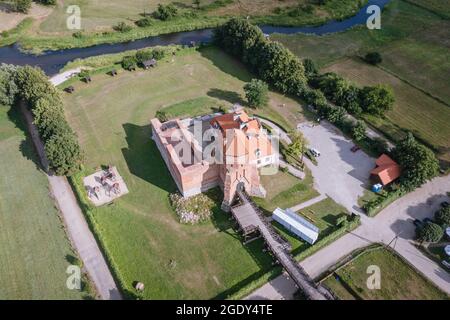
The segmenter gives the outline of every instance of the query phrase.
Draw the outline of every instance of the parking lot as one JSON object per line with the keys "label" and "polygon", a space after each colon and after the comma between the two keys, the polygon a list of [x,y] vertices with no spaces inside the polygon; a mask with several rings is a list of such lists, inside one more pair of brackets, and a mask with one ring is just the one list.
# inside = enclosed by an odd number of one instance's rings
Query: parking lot
{"label": "parking lot", "polygon": [[314,183],[315,187],[320,193],[325,194],[348,209],[350,212],[360,211],[357,201],[364,191],[364,186],[368,186],[370,171],[375,167],[375,159],[371,158],[361,150],[352,153],[351,148],[355,145],[352,141],[344,137],[340,131],[326,121],[322,121],[319,126],[309,122],[299,124],[298,128],[304,135],[308,139],[310,147],[319,150],[321,154],[317,159],[318,165],[314,165],[308,160],[308,166],[311,170],[314,177]]}

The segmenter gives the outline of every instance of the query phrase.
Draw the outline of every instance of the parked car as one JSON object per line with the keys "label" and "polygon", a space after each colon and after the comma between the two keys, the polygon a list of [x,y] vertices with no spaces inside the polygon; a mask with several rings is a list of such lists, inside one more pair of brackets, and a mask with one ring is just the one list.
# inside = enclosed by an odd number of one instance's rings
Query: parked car
{"label": "parked car", "polygon": [[449,202],[445,201],[441,203],[441,207],[445,208],[449,206]]}
{"label": "parked car", "polygon": [[356,145],[354,145],[351,149],[352,152],[356,152],[361,149],[360,148],[360,147]]}
{"label": "parked car", "polygon": [[422,221],[418,219],[414,219],[413,223],[416,227],[420,227],[423,223]]}
{"label": "parked car", "polygon": [[318,157],[320,156],[320,152],[316,149],[314,148],[310,148],[309,150],[313,155],[314,157]]}
{"label": "parked car", "polygon": [[444,260],[443,259],[442,263],[444,266],[450,269],[450,263],[448,261]]}

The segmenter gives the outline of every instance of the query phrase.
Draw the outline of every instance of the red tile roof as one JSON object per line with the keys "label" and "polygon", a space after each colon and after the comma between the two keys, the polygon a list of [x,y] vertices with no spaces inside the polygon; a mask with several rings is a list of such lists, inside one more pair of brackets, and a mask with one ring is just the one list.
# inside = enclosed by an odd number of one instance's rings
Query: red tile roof
{"label": "red tile roof", "polygon": [[382,154],[375,162],[377,166],[371,171],[371,175],[377,176],[382,184],[386,185],[390,183],[400,177],[401,171],[401,167],[393,160],[388,156],[386,154]]}

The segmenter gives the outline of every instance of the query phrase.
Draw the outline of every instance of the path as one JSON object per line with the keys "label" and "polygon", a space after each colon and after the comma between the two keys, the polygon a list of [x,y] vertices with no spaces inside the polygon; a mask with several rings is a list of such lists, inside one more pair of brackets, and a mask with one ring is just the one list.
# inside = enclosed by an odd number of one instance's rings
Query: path
{"label": "path", "polygon": [[310,206],[319,202],[326,199],[328,197],[324,194],[320,194],[320,195],[314,198],[299,204],[295,206],[289,209],[295,212]]}
{"label": "path", "polygon": [[50,77],[50,82],[55,86],[56,86],[64,82],[77,74],[81,72],[81,68],[75,68],[61,73],[56,75],[51,78]]}
{"label": "path", "polygon": [[[56,176],[51,173],[47,174],[51,191],[60,211],[69,237],[80,258],[87,273],[101,299],[108,300],[118,300],[122,298],[111,274],[107,264],[87,223],[70,186],[66,178],[62,176]],[[33,123],[33,117],[23,102],[19,105],[24,116],[31,136],[42,165],[47,172],[49,166],[48,161],[45,155],[44,147],[37,130]]]}

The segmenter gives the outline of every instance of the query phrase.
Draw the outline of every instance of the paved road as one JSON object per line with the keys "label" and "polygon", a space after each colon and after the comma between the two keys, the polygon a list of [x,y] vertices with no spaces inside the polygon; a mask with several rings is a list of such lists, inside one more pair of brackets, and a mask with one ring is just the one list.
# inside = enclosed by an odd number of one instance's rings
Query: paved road
{"label": "paved road", "polygon": [[295,212],[310,206],[321,201],[326,199],[327,197],[326,195],[322,194],[314,198],[299,204],[295,206],[290,208],[291,210]]}
{"label": "paved road", "polygon": [[75,68],[56,75],[50,79],[50,82],[55,86],[56,86],[64,82],[75,75],[81,72],[81,68]]}
{"label": "paved road", "polygon": [[70,186],[66,178],[57,176],[48,176],[52,193],[58,205],[71,240],[90,278],[94,284],[100,297],[105,300],[118,300],[122,298],[116,285],[95,239],[88,226]]}

